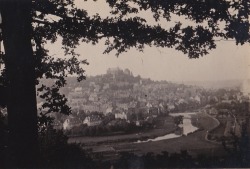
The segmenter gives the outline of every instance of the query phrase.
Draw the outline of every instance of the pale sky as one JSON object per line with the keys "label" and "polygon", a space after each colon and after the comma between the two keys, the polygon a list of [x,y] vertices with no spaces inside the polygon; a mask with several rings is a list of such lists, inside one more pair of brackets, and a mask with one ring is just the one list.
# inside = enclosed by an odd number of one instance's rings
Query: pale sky
{"label": "pale sky", "polygon": [[[146,47],[143,53],[132,49],[126,53],[123,53],[117,58],[114,51],[109,54],[103,54],[105,47],[103,42],[102,42],[95,46],[85,44],[81,44],[76,51],[81,55],[80,59],[87,59],[90,65],[84,67],[87,75],[94,75],[105,74],[106,70],[112,67],[119,67],[123,69],[127,68],[132,71],[134,75],[140,75],[146,78],[150,78],[154,80],[183,81],[211,81],[226,80],[250,78],[249,66],[250,64],[250,45],[238,46],[233,41],[217,41],[217,48],[210,52],[210,54],[198,59],[188,59],[187,55],[173,49],[166,48]],[[84,2],[79,0],[78,6],[89,10],[90,14],[100,13],[105,16],[108,15],[108,9],[103,1],[99,1],[93,5],[90,1]],[[60,55],[64,52],[56,45],[50,48],[51,52],[50,53],[54,55]],[[151,22],[153,21],[151,16],[150,16],[146,13],[142,14]],[[162,22],[162,26],[167,23]],[[184,21],[183,17],[180,21]]]}

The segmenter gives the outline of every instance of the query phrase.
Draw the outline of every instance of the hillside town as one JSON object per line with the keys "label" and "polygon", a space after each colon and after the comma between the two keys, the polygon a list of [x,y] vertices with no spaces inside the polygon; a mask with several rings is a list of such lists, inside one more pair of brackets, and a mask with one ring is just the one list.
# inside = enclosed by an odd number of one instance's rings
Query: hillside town
{"label": "hillside town", "polygon": [[[55,115],[55,128],[63,128],[68,134],[72,134],[71,130],[74,129],[83,130],[83,128],[98,126],[129,126],[132,128],[149,126],[154,127],[156,124],[157,118],[168,116],[169,113],[196,111],[203,111],[215,117],[224,117],[237,115],[246,116],[241,113],[244,112],[249,112],[248,104],[249,102],[249,97],[241,91],[241,88],[229,89],[205,89],[201,87],[174,83],[165,81],[154,81],[150,79],[141,78],[140,76],[134,76],[132,72],[127,69],[123,70],[119,68],[109,68],[105,74],[86,78],[88,79],[80,83],[70,83],[62,90],[68,99],[68,103],[72,110],[72,114],[68,116]],[[76,132],[75,134],[83,133],[81,132]]]}

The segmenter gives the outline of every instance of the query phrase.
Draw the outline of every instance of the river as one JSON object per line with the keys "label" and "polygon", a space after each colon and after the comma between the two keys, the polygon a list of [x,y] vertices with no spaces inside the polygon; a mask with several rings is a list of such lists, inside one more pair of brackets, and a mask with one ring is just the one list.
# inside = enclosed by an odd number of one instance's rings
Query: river
{"label": "river", "polygon": [[135,143],[141,143],[153,141],[157,141],[169,139],[181,137],[183,135],[185,135],[186,135],[195,131],[199,129],[198,128],[192,125],[191,120],[191,115],[195,115],[197,113],[196,112],[192,112],[188,113],[170,113],[170,116],[179,116],[179,115],[183,116],[183,124],[178,126],[183,128],[183,132],[182,135],[176,135],[178,134],[173,133],[167,134],[166,135],[157,137],[153,139],[148,139],[144,141],[139,140]]}

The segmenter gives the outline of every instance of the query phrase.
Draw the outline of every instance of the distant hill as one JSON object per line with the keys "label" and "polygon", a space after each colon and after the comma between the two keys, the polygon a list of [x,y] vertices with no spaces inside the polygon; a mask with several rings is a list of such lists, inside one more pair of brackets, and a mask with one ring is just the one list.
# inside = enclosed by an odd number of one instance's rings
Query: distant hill
{"label": "distant hill", "polygon": [[191,85],[200,86],[205,88],[216,89],[222,88],[226,89],[235,88],[240,88],[242,86],[243,80],[223,80],[219,81],[192,81],[182,82],[187,85]]}
{"label": "distant hill", "polygon": [[[86,79],[79,83],[77,83],[76,78],[77,77],[68,77],[66,78],[68,86],[75,87],[80,85],[81,86],[89,86],[89,82],[94,82],[98,84],[104,83],[108,83],[112,82],[115,83],[119,82],[138,83],[142,82],[147,83],[167,83],[180,84],[196,86],[208,89],[217,89],[221,88],[225,89],[240,88],[243,86],[243,80],[230,80],[210,81],[188,81],[182,82],[158,81],[154,81],[150,79],[140,78],[142,77],[138,76],[135,77],[131,71],[127,69],[123,70],[119,68],[109,68],[105,74],[87,77]],[[49,85],[53,84],[53,80],[44,79],[43,78],[42,83]]]}

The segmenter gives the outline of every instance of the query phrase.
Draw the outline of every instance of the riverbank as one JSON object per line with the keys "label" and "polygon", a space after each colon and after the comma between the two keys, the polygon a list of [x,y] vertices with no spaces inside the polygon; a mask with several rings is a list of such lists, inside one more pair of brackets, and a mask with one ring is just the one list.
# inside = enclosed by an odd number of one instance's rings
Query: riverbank
{"label": "riverbank", "polygon": [[174,120],[169,120],[169,117],[165,117],[164,121],[164,125],[162,127],[148,130],[141,131],[136,133],[126,134],[116,135],[98,136],[90,137],[86,136],[80,137],[82,136],[76,137],[70,137],[68,141],[70,143],[79,143],[86,146],[90,146],[106,144],[114,143],[133,142],[139,140],[143,140],[156,138],[156,137],[165,135],[174,132],[176,127],[173,121]]}
{"label": "riverbank", "polygon": [[[151,152],[156,154],[160,154],[164,151],[171,153],[179,152],[182,150],[187,150],[191,154],[195,156],[199,154],[211,155],[218,154],[216,155],[224,154],[225,152],[222,145],[214,144],[205,140],[206,131],[214,127],[215,121],[205,114],[198,113],[197,116],[191,116],[192,121],[198,121],[197,126],[202,128],[186,136],[182,136],[178,138],[167,139],[165,140],[153,141],[138,143],[134,143],[138,140],[150,138],[153,139],[173,132],[173,128],[157,129],[151,130],[144,133],[140,133],[127,135],[123,135],[102,137],[90,137],[70,138],[69,140],[72,144],[72,142],[81,143],[84,149],[91,149],[92,152],[97,152],[101,150],[105,147],[105,149],[112,150],[114,155],[120,152],[132,152],[138,155],[147,154],[145,153]],[[102,152],[103,155],[107,152]]]}
{"label": "riverbank", "polygon": [[[165,135],[156,137],[156,138],[144,140],[138,140],[134,143],[141,143],[158,141],[170,139],[176,138],[180,137],[185,136],[198,130],[198,128],[192,125],[191,121],[192,115],[194,115],[197,113],[193,112],[191,113],[172,113],[169,115],[174,117],[178,116],[182,116],[183,118],[182,123],[176,128],[174,132],[169,133]],[[176,133],[177,129],[179,130],[178,134]]]}

